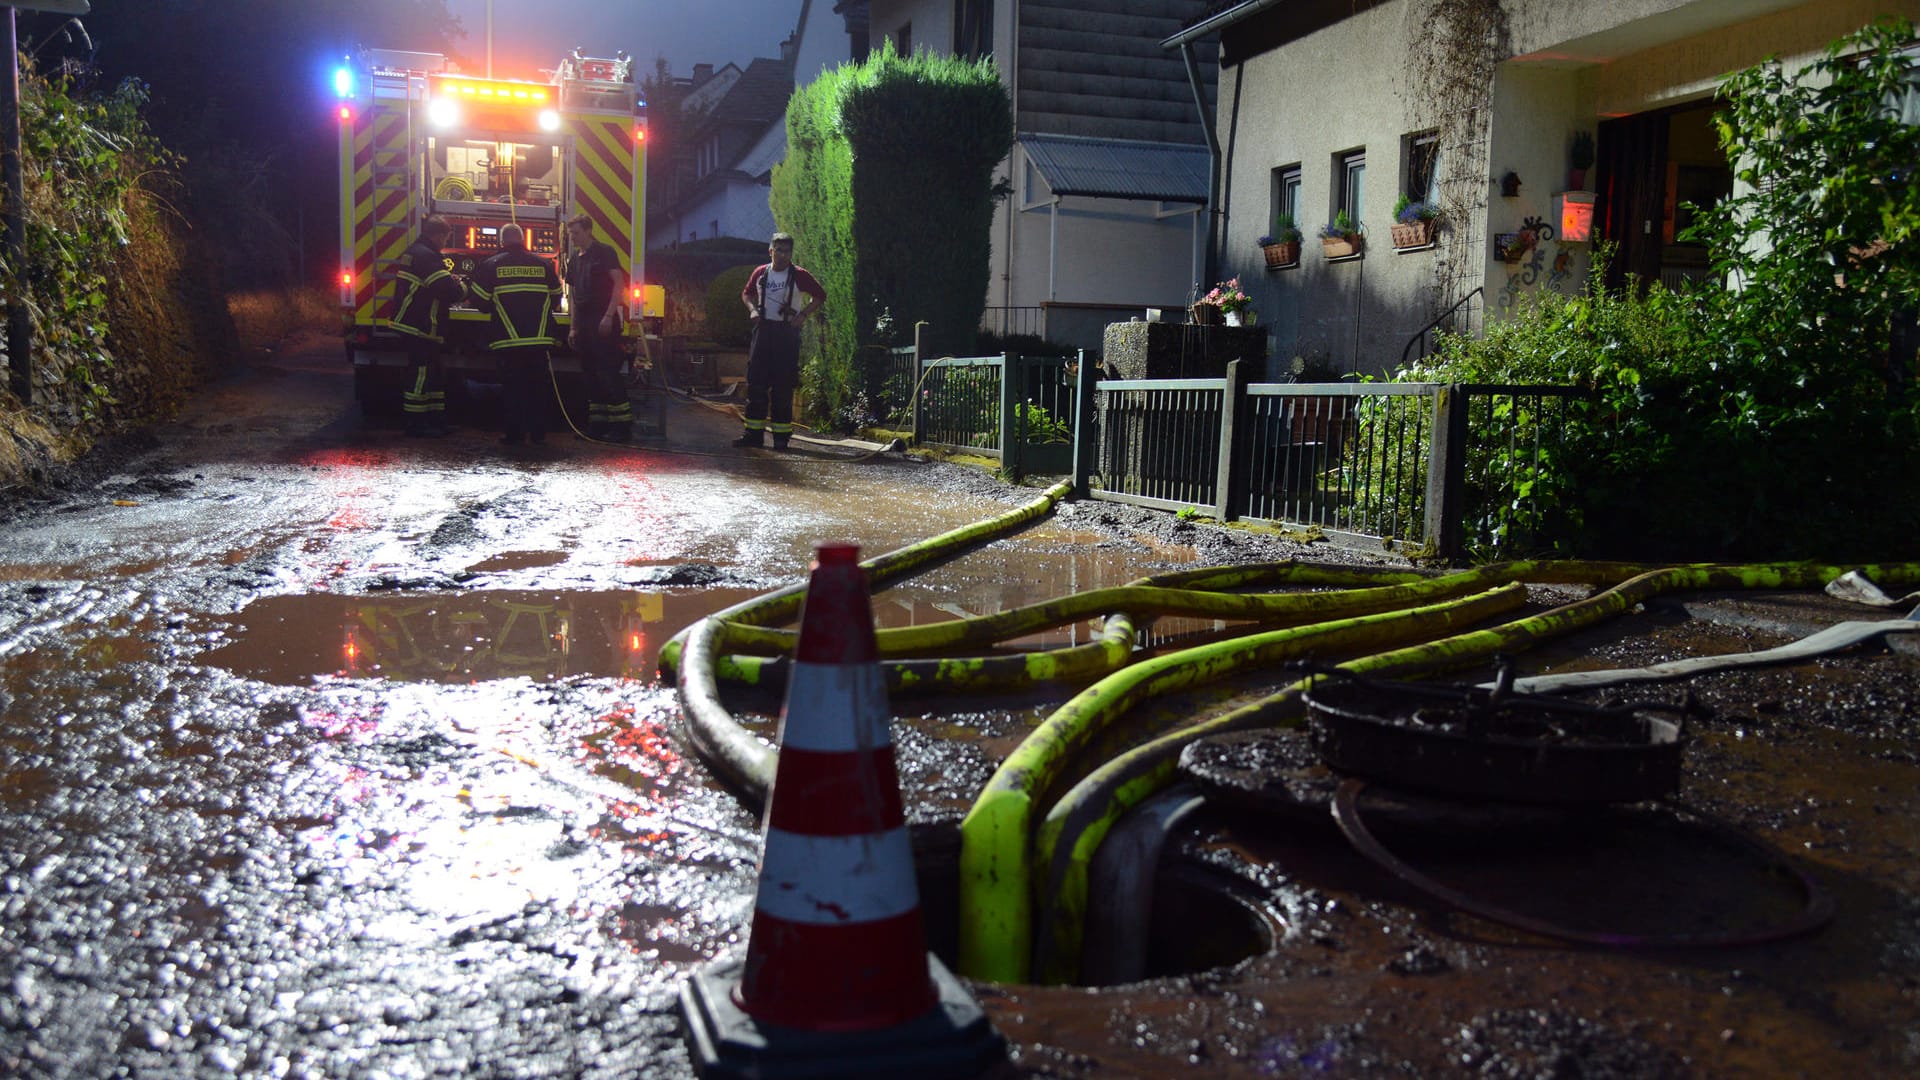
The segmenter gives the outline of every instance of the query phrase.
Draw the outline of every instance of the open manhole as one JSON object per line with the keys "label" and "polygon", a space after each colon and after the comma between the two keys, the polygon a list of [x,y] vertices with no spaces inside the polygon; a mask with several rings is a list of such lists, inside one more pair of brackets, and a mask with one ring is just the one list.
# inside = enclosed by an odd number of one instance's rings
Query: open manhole
{"label": "open manhole", "polygon": [[[1154,876],[1143,962],[1137,974],[1121,979],[1091,978],[1076,984],[1094,986],[1192,974],[1230,966],[1273,951],[1282,932],[1278,916],[1251,886],[1217,867],[1188,860],[1169,850]],[[959,832],[951,824],[916,827],[914,838],[917,884],[930,947],[950,968],[956,966],[959,948]]]}

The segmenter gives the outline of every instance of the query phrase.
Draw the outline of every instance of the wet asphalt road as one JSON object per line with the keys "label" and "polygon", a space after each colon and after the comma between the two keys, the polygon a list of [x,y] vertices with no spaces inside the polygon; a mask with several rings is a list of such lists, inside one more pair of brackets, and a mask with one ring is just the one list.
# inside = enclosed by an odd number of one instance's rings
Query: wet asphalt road
{"label": "wet asphalt road", "polygon": [[[672,1003],[686,972],[737,945],[751,906],[758,823],[684,754],[672,693],[652,677],[653,653],[681,624],[803,574],[813,540],[852,537],[874,555],[1029,499],[957,467],[730,451],[731,420],[680,408],[648,450],[595,447],[559,434],[547,450],[506,451],[477,429],[425,443],[358,419],[334,342],[315,339],[208,391],[185,416],[44,495],[12,502],[0,548],[0,1076],[684,1076],[690,1071]],[[1239,964],[1110,989],[980,986],[981,1001],[1015,1048],[1010,1072],[1036,1076],[1482,1075],[1486,1076],[1909,1075],[1920,1069],[1920,664],[1879,648],[1858,656],[1696,681],[1714,716],[1697,728],[1683,795],[1790,856],[1838,901],[1834,924],[1811,938],[1750,949],[1648,953],[1559,947],[1453,917],[1355,856],[1324,820],[1211,809],[1181,838],[1181,858],[1242,889],[1275,947]],[[1415,848],[1458,881],[1515,903],[1547,894],[1554,917],[1652,929],[1778,919],[1796,900],[1762,862],[1714,854],[1704,833],[1642,821],[1515,839],[1501,830]],[[1028,602],[1180,565],[1330,553],[1254,541],[1123,509],[1075,507],[1041,528],[877,597],[876,615],[892,626]],[[904,782],[915,821],[949,822],[1047,702],[896,703]],[[1667,606],[1554,646],[1536,665],[1609,666],[1780,644],[1799,626],[1848,614],[1778,598]],[[1220,703],[1167,702],[1167,715]]]}
{"label": "wet asphalt road", "polygon": [[[734,945],[750,914],[758,822],[682,753],[672,693],[652,673],[657,647],[695,617],[803,576],[814,540],[852,538],[874,555],[1030,500],[959,467],[730,449],[738,421],[688,406],[643,450],[589,444],[559,431],[545,448],[507,449],[478,427],[424,442],[358,416],[336,342],[314,338],[208,389],[178,421],[93,460],[54,490],[14,500],[0,548],[0,706],[0,907],[7,929],[0,950],[0,1075],[45,1077],[246,1075],[331,1077],[683,1075],[689,1070],[672,1003],[686,972]],[[1002,550],[953,565],[878,602],[883,623],[926,621],[1127,579],[1193,556],[1177,545],[1121,544],[1048,524]],[[991,767],[980,751],[927,750],[938,740],[904,733],[924,750],[909,779],[931,795],[915,816],[951,814]]]}

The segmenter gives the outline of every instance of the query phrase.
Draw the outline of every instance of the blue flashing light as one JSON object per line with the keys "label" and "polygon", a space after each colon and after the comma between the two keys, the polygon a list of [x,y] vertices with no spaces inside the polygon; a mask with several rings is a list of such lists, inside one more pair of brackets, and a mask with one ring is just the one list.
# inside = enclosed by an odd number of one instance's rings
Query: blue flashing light
{"label": "blue flashing light", "polygon": [[341,98],[346,98],[352,96],[353,90],[353,74],[350,68],[344,66],[335,69],[333,76],[333,86],[337,96]]}

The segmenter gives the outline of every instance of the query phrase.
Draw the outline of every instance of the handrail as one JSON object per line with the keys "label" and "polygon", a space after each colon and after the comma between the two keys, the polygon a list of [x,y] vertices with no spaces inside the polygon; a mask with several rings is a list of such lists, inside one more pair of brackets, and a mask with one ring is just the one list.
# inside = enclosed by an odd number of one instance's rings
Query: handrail
{"label": "handrail", "polygon": [[1431,332],[1457,312],[1470,300],[1484,292],[1484,286],[1477,286],[1472,290],[1464,295],[1452,305],[1428,322],[1410,338],[1403,350],[1399,367],[1404,368],[1409,362],[1409,356],[1415,344],[1423,340]]}

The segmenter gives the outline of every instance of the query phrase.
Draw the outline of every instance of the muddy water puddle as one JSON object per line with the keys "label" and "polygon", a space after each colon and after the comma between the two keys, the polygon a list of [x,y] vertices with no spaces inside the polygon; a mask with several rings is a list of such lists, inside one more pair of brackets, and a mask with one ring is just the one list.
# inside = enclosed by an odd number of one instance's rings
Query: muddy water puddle
{"label": "muddy water puddle", "polygon": [[[432,592],[355,595],[316,593],[263,597],[231,616],[206,618],[212,632],[226,640],[197,658],[240,675],[282,685],[303,685],[325,676],[451,683],[517,678],[547,680],[580,675],[652,681],[660,649],[674,634],[702,618],[758,596],[765,590],[718,586],[700,589],[562,590],[480,589],[462,593]],[[1110,558],[1070,542],[1072,538],[1044,537],[1041,544],[985,549],[924,575],[883,587],[872,600],[876,626],[888,628],[924,625],[987,615],[1093,589],[1126,584],[1152,570],[1139,560]],[[1001,651],[1079,646],[1099,637],[1100,620],[1082,620],[1000,643]],[[550,551],[510,551],[469,567],[475,574],[551,566],[565,557]],[[1213,620],[1161,619],[1152,626],[1150,642],[1214,633],[1228,624]]]}

